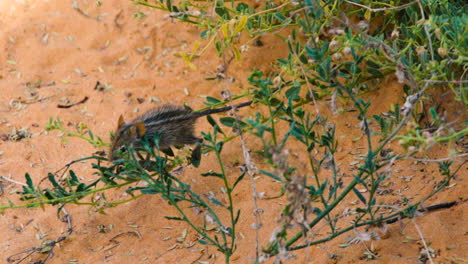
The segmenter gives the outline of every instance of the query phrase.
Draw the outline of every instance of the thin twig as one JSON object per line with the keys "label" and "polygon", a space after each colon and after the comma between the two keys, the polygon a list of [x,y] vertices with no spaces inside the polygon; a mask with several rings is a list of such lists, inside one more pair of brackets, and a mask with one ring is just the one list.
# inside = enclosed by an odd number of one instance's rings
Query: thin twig
{"label": "thin twig", "polygon": [[461,83],[459,84],[464,83],[468,83],[468,80],[458,80],[452,81],[436,80],[424,80],[422,81],[427,82],[435,84],[441,84],[454,83],[456,84]]}
{"label": "thin twig", "polygon": [[440,162],[444,161],[453,160],[467,156],[468,156],[468,153],[464,153],[456,156],[443,158],[437,159],[420,159],[411,157],[407,157],[404,159],[408,159],[423,162]]}
{"label": "thin twig", "polygon": [[77,105],[82,104],[83,104],[90,98],[87,96],[86,95],[83,99],[78,102],[71,104],[65,105],[59,104],[58,103],[57,108],[70,108]]}
{"label": "thin twig", "polygon": [[27,185],[21,182],[16,181],[9,178],[7,178],[4,176],[0,176],[0,179],[16,184],[24,186],[28,186]]}
{"label": "thin twig", "polygon": [[416,0],[412,2],[395,7],[381,8],[371,8],[367,6],[357,3],[347,0],[344,1],[347,2],[347,3],[361,7],[366,9],[370,11],[371,12],[377,12],[394,10],[398,10],[403,9],[416,3],[420,1],[418,0]]}
{"label": "thin twig", "polygon": [[116,235],[110,239],[108,240],[111,242],[113,242],[119,244],[121,243],[115,239],[123,235],[128,234],[132,234],[136,235],[139,239],[142,239],[142,237],[140,233],[137,231],[134,230],[130,231],[122,232]]}
{"label": "thin twig", "polygon": [[421,240],[426,251],[426,254],[431,264],[435,264],[434,263],[431,256],[431,252],[430,252],[426,242],[422,233],[419,227],[414,218],[411,218],[411,220],[415,227],[417,231],[419,236],[420,236]]}
{"label": "thin twig", "polygon": [[[423,23],[423,25],[425,32],[427,36],[427,40],[428,40],[430,52],[432,62],[433,60],[434,62],[434,54],[432,42],[428,27],[426,23]],[[417,0],[419,8],[420,8],[421,16],[424,21],[426,20],[425,13],[424,15],[424,10],[422,4],[420,0]]]}
{"label": "thin twig", "polygon": [[248,17],[250,18],[261,15],[262,14],[272,12],[282,8],[290,3],[289,2],[288,0],[287,2],[286,2],[281,5],[274,8],[269,9],[258,12],[251,15]]}
{"label": "thin twig", "polygon": [[[255,182],[254,176],[257,169],[256,165],[252,162],[250,154],[245,141],[241,126],[239,125],[240,118],[236,111],[235,107],[232,108],[232,113],[235,118],[241,143],[241,146],[245,162],[245,168],[249,175],[253,197],[254,212],[255,220],[255,228],[254,226],[255,234],[255,244],[256,252],[255,250],[256,258],[257,263],[260,257],[259,234],[259,230],[262,226],[262,223],[260,214],[262,211],[258,206],[258,195]],[[227,97],[231,97],[228,94]]]}

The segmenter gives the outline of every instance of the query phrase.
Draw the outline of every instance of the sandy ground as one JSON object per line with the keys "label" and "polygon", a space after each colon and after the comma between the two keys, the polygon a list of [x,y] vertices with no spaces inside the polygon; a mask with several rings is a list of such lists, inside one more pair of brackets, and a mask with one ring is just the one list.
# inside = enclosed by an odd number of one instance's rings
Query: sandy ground
{"label": "sandy ground", "polygon": [[[98,151],[82,139],[70,138],[65,143],[57,131],[47,133],[44,129],[50,117],[60,117],[69,130],[82,121],[96,134],[109,142],[109,132],[114,129],[120,113],[129,118],[162,102],[185,103],[196,109],[203,106],[204,96],[220,97],[220,90],[227,89],[237,94],[248,87],[245,80],[253,67],[268,70],[274,58],[283,56],[287,49],[277,38],[264,36],[262,48],[251,46],[241,62],[232,62],[227,73],[235,82],[205,80],[216,75],[217,68],[222,62],[211,48],[201,59],[193,61],[197,69],[188,68],[176,54],[182,51],[190,52],[194,41],[199,39],[199,29],[167,18],[160,12],[134,6],[128,1],[104,1],[103,6],[98,8],[93,1],[79,1],[82,13],[73,7],[72,1],[19,0],[0,1],[0,134],[8,134],[14,129],[25,129],[32,133],[32,137],[18,141],[0,140],[0,175],[24,183],[24,174],[28,171],[36,182],[70,161]],[[54,249],[54,256],[46,263],[224,263],[223,255],[212,248],[195,243],[197,236],[185,223],[167,220],[164,216],[174,216],[178,213],[158,196],[147,195],[139,199],[114,208],[106,209],[105,214],[99,214],[87,206],[66,206],[67,211],[72,215],[74,232],[70,238]],[[67,226],[56,218],[56,208],[47,205],[44,209],[24,209],[8,210],[0,215],[0,263],[6,263],[7,257],[26,249],[39,246],[44,239],[54,239],[65,234]],[[466,263],[466,205],[462,203],[452,208],[428,213],[415,220],[425,239],[435,251],[435,263]],[[389,226],[388,236],[366,245],[373,247],[379,256],[373,263],[416,263],[422,244],[415,225],[408,219]],[[397,204],[404,197],[422,197],[443,179],[435,164],[403,161],[395,169],[392,185],[394,192],[384,198],[387,202]],[[291,253],[296,256],[285,263],[360,263],[371,262],[363,258],[367,247],[363,244],[341,247],[345,242],[346,235],[327,243]],[[232,258],[232,263],[251,263],[255,255],[251,194],[250,183],[246,180],[241,183],[234,196],[236,204],[243,213],[238,228],[238,248]],[[336,159],[343,164],[348,164],[354,160],[348,153],[362,145],[360,141],[353,140],[361,135],[356,125],[346,123],[354,117],[352,112],[344,115],[328,117],[336,122],[340,149]],[[198,174],[217,167],[213,154],[203,158],[200,168],[185,168],[180,177],[200,193],[212,192],[222,200],[221,182],[212,178],[201,178]],[[403,102],[401,87],[389,78],[369,96],[373,103],[372,111],[377,113],[387,111],[392,103]],[[278,214],[284,200],[262,200],[259,206],[265,210],[259,244],[265,245],[277,224]],[[451,186],[428,201],[426,205],[466,199],[466,181],[462,180],[468,169],[464,166]],[[236,157],[242,157],[238,141],[226,145],[223,157],[229,162],[228,173],[234,177],[240,172],[233,164]],[[280,186],[264,175],[256,178],[258,191],[272,197],[280,191]],[[5,204],[10,200],[17,202],[16,192],[22,186],[2,180],[3,192],[0,196],[0,203]],[[94,180],[89,164],[78,164],[72,169],[86,181]],[[435,147],[430,153],[432,158],[447,157],[446,147]],[[138,231],[142,238],[128,232],[118,237],[119,245],[108,240],[115,236],[127,231]],[[80,102],[85,97],[90,98],[84,103],[65,109],[56,105]],[[124,199],[123,190],[108,193],[110,199]],[[140,21],[132,17],[137,9],[145,12],[148,16]],[[357,196],[343,202],[342,210],[357,203]],[[210,128],[205,119],[197,122],[197,131]],[[24,264],[43,258],[42,254],[33,254]],[[93,89],[98,81],[109,89],[102,91]],[[328,106],[324,103],[318,107],[327,116]],[[253,108],[239,112],[245,116],[255,112]],[[186,231],[186,236],[181,243],[176,242]]]}

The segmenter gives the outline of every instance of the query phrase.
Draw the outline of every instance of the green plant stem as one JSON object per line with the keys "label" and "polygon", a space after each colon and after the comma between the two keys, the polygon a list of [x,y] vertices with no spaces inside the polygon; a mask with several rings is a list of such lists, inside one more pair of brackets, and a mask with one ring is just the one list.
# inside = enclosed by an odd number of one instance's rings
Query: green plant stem
{"label": "green plant stem", "polygon": [[59,128],[58,130],[65,132],[67,135],[68,136],[81,138],[82,139],[89,142],[90,143],[95,147],[109,147],[110,145],[110,143],[107,143],[96,141],[90,138],[88,138],[80,134],[71,132],[63,128]]}
{"label": "green plant stem", "polygon": [[216,103],[212,104],[209,106],[204,107],[193,112],[201,112],[210,109],[216,108],[227,105],[227,104],[232,102],[238,99],[251,95],[252,94],[248,91],[236,96],[233,96],[231,100],[227,101],[223,101]]}
{"label": "green plant stem", "polygon": [[[310,222],[308,226],[311,228],[314,226],[331,212],[347,195],[359,182],[356,178],[360,178],[364,172],[361,170],[359,173],[341,194],[340,194],[336,200],[335,200],[318,215],[317,216],[312,222]],[[285,245],[286,249],[289,249],[289,247],[302,237],[304,236],[304,232],[302,231],[298,231],[292,238],[287,241]],[[277,243],[274,244],[269,246],[269,248],[265,251],[272,254],[277,254]]]}
{"label": "green plant stem", "polygon": [[[223,177],[222,177],[226,190],[229,202],[229,208],[232,232],[230,251],[229,254],[225,254],[226,260],[226,264],[227,262],[228,264],[230,255],[232,255],[232,250],[234,249],[235,245],[235,239],[236,235],[235,231],[235,218],[233,204],[232,193],[232,189],[229,185],[226,174],[225,173],[225,169],[219,151],[216,151],[216,155]],[[221,231],[224,237],[227,243],[227,239],[226,239],[223,231]],[[227,249],[227,244],[226,247]]]}
{"label": "green plant stem", "polygon": [[[96,193],[115,188],[119,188],[130,184],[136,182],[136,179],[135,181],[131,181],[116,185],[108,185],[104,187],[85,192],[75,193],[71,196],[63,197],[56,198],[48,200],[41,200],[37,202],[30,203],[18,205],[4,206],[0,206],[0,210],[8,209],[21,208],[25,208],[34,207],[46,204],[64,203],[70,202],[77,203],[77,197],[85,197],[91,194]],[[118,201],[117,204],[121,204]]]}
{"label": "green plant stem", "polygon": [[[462,130],[450,135],[445,137],[441,137],[437,138],[437,137],[434,138],[435,142],[443,142],[448,141],[459,136],[468,134],[468,128],[466,128]],[[395,139],[401,139],[417,141],[422,142],[426,142],[428,138],[424,137],[418,137],[401,135],[400,136],[396,136]]]}
{"label": "green plant stem", "polygon": [[[366,177],[362,178],[361,177],[363,173],[362,169],[359,174],[356,177],[338,197],[316,217],[313,221],[309,223],[309,227],[311,228],[316,225],[316,224],[330,213],[347,195],[359,182],[356,178],[358,178],[364,181]],[[288,248],[300,238],[304,235],[304,231],[299,231],[295,236],[286,242],[285,247]]]}
{"label": "green plant stem", "polygon": [[[117,206],[121,204],[124,204],[133,200],[135,200],[145,195],[145,194],[142,193],[137,195],[131,197],[131,198],[115,202],[106,202],[106,206],[108,207],[112,207]],[[86,202],[79,202],[77,201],[73,203],[79,205],[88,205],[95,206],[100,204],[101,203],[95,202],[96,203]]]}
{"label": "green plant stem", "polygon": [[[309,164],[314,175],[314,178],[316,182],[317,188],[320,188],[322,183],[321,183],[316,170],[313,158],[310,152],[308,151],[307,150],[308,156]],[[334,232],[335,228],[331,219],[330,215],[326,215],[327,221],[330,225],[330,229]],[[324,195],[323,191],[320,195],[320,197],[321,201],[325,208],[327,206],[327,202],[324,196]],[[310,144],[310,141],[308,136],[307,136],[305,138],[306,146],[306,150]],[[304,128],[308,128],[309,127],[305,124],[307,123],[304,123],[304,118],[301,118],[302,125]],[[306,136],[310,133],[309,129],[307,129],[307,131]]]}
{"label": "green plant stem", "polygon": [[308,244],[299,245],[294,247],[286,248],[290,251],[298,250],[306,247],[314,245],[323,243],[331,240],[358,227],[380,223],[386,220],[392,219],[399,216],[402,212],[400,211],[391,215],[374,220],[372,220],[360,223],[353,225],[350,226],[337,232],[333,232],[332,235],[329,236],[323,239],[318,240],[311,242],[306,243]]}

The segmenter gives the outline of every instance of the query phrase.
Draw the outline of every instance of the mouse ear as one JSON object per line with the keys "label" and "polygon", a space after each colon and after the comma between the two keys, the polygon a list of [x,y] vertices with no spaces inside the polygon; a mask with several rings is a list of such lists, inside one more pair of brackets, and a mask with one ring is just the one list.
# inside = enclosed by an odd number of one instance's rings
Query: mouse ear
{"label": "mouse ear", "polygon": [[141,138],[142,137],[146,134],[146,127],[144,123],[143,122],[139,122],[135,124],[136,130],[136,132],[137,136]]}
{"label": "mouse ear", "polygon": [[123,124],[124,126],[125,122],[122,115],[121,114],[118,120],[117,129],[119,129]]}

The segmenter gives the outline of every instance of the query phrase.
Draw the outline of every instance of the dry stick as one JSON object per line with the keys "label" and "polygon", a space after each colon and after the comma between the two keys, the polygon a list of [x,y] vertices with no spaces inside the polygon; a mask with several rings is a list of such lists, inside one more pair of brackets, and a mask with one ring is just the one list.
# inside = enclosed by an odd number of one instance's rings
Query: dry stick
{"label": "dry stick", "polygon": [[[421,214],[425,212],[429,212],[441,209],[445,209],[450,208],[460,203],[453,201],[451,202],[440,203],[438,204],[432,205],[427,207],[423,207],[423,209],[418,209],[416,212]],[[388,224],[392,224],[401,220],[408,217],[407,215],[401,214],[399,216],[385,220],[384,223]],[[403,213],[404,209],[402,209],[398,207],[393,205],[384,204],[382,205],[375,205],[372,207],[389,208],[396,210],[399,213]],[[413,215],[417,216],[416,214]]]}
{"label": "dry stick", "polygon": [[[239,136],[241,143],[242,150],[246,165],[246,170],[249,175],[253,197],[254,210],[255,222],[255,229],[254,227],[255,233],[256,260],[258,263],[259,259],[260,250],[259,243],[259,230],[262,226],[260,213],[263,211],[258,207],[258,202],[257,200],[258,196],[255,181],[254,179],[256,167],[254,163],[252,162],[250,154],[245,142],[245,140],[239,122],[240,118],[238,114],[237,116],[235,105],[231,105],[232,109],[231,112],[235,118],[237,127],[239,132]],[[222,96],[226,99],[230,99],[231,95],[227,94]],[[226,64],[226,68],[225,72],[227,77],[228,66]]]}
{"label": "dry stick", "polygon": [[[258,196],[255,181],[254,179],[256,167],[252,161],[243,136],[242,129],[239,123],[240,117],[236,113],[236,109],[235,105],[231,105],[232,109],[231,112],[235,118],[237,127],[239,131],[239,135],[244,158],[245,160],[247,172],[249,175],[253,197],[254,208],[255,224],[255,243],[256,251],[255,249],[256,258],[256,262],[258,262],[260,257],[259,234],[259,230],[262,225],[260,213],[263,211],[258,207]],[[233,58],[229,60],[228,64],[225,63],[225,57],[223,53],[223,60],[225,68],[224,74],[228,79],[228,75],[229,65]],[[222,91],[221,93],[224,99],[227,100],[232,99],[229,90],[225,95]]]}
{"label": "dry stick", "polygon": [[122,29],[123,24],[119,23],[118,21],[122,14],[123,10],[121,9],[117,14],[114,19],[114,23],[116,27],[120,30]]}
{"label": "dry stick", "polygon": [[416,0],[412,2],[395,7],[383,8],[371,8],[367,6],[357,3],[347,0],[344,1],[347,2],[347,3],[361,7],[366,9],[370,11],[371,12],[376,12],[394,10],[398,10],[403,9],[416,3],[420,1],[418,0]]}
{"label": "dry stick", "polygon": [[131,230],[133,231],[130,231],[122,232],[116,235],[110,239],[108,240],[111,242],[113,242],[117,244],[120,244],[120,242],[115,239],[123,235],[128,234],[132,234],[136,235],[139,239],[143,239],[142,238],[141,234],[137,231]]}
{"label": "dry stick", "polygon": [[[256,249],[256,260],[259,261],[259,251],[260,253],[259,244],[259,230],[262,226],[260,214],[262,210],[258,206],[258,200],[257,202],[258,195],[254,178],[255,174],[254,169],[255,171],[256,167],[251,160],[250,154],[246,146],[242,131],[239,125],[239,133],[243,154],[245,160],[246,166],[247,171],[249,175],[253,196],[254,209],[255,223],[255,235],[256,235],[255,239],[256,245],[255,243]],[[238,120],[237,114],[236,116],[236,120]]]}
{"label": "dry stick", "polygon": [[124,80],[125,78],[126,80],[131,78],[135,75],[136,71],[136,70],[145,60],[144,56],[139,62],[134,65],[127,76],[124,76]]}
{"label": "dry stick", "polygon": [[21,182],[16,181],[9,178],[7,178],[4,176],[0,176],[0,179],[2,179],[9,182],[20,185],[24,186],[28,186],[27,185]]}
{"label": "dry stick", "polygon": [[[432,43],[431,36],[429,32],[428,27],[426,23],[423,23],[424,29],[427,36],[431,56],[431,60],[434,61],[434,53]],[[424,10],[422,4],[421,5],[421,0],[417,0],[419,8],[420,8],[422,18],[425,22],[426,18],[424,12]],[[432,75],[434,75],[433,73]]]}
{"label": "dry stick", "polygon": [[456,156],[443,158],[437,159],[420,159],[411,157],[407,157],[404,159],[408,159],[416,161],[425,162],[440,162],[449,160],[453,160],[467,156],[468,156],[468,153],[464,153]]}
{"label": "dry stick", "polygon": [[289,0],[288,2],[286,2],[277,7],[265,10],[255,13],[249,16],[248,18],[253,18],[251,17],[259,16],[259,15],[271,12],[278,10],[284,7],[289,4],[290,4]]}
{"label": "dry stick", "polygon": [[57,108],[70,108],[77,105],[86,103],[89,98],[88,96],[85,96],[83,99],[75,103],[70,104],[66,105],[59,104],[58,103]]}
{"label": "dry stick", "polygon": [[435,264],[434,263],[431,256],[431,252],[430,252],[428,247],[421,230],[420,229],[414,218],[411,219],[411,220],[415,227],[417,231],[419,236],[420,236],[421,240],[426,251],[426,254],[431,264]]}
{"label": "dry stick", "polygon": [[[446,84],[451,83],[460,84],[460,85],[464,83],[468,83],[468,80],[458,80],[452,81],[436,80],[424,80],[424,82],[429,82],[435,84]],[[466,73],[466,69],[462,76],[463,79],[463,75]],[[468,68],[467,69],[468,71]]]}

